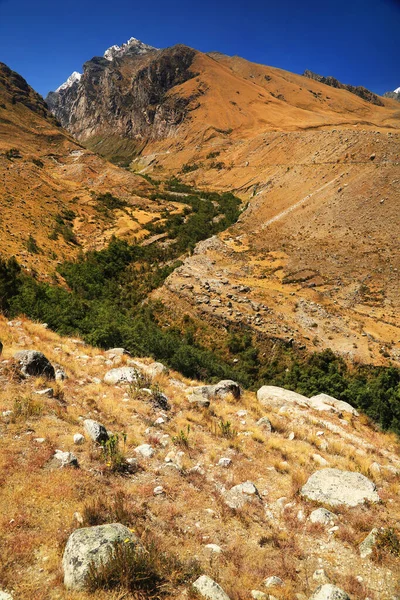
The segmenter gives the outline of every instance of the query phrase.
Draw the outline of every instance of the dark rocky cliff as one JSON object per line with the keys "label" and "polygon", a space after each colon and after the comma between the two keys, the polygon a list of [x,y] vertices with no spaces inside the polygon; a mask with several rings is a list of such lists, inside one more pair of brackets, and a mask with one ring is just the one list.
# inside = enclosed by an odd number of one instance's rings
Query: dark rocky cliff
{"label": "dark rocky cliff", "polygon": [[190,99],[173,92],[174,88],[196,75],[190,70],[196,52],[185,46],[179,45],[160,51],[154,50],[142,55],[126,54],[111,61],[101,57],[96,57],[85,63],[83,77],[69,87],[49,94],[46,99],[49,108],[65,127],[80,141],[100,141],[108,136],[136,140],[139,146],[144,140],[161,138],[170,135],[185,117]]}
{"label": "dark rocky cliff", "polygon": [[367,89],[361,86],[354,86],[342,83],[333,77],[330,76],[326,77],[317,74],[307,69],[302,75],[306,77],[336,88],[340,89],[344,89],[360,97],[364,100],[378,106],[382,106],[384,105],[380,97]]}

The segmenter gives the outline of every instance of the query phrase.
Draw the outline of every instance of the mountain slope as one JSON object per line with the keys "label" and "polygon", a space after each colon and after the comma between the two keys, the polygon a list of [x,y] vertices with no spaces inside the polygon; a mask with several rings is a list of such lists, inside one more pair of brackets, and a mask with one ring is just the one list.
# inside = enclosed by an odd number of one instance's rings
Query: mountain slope
{"label": "mountain slope", "polygon": [[[233,190],[248,204],[237,225],[209,244],[202,243],[181,269],[172,274],[158,296],[179,314],[184,311],[217,327],[241,323],[252,328],[255,333],[313,349],[332,348],[353,360],[377,363],[400,360],[399,301],[397,291],[400,260],[396,241],[399,225],[398,204],[400,108],[393,99],[380,99],[376,105],[341,87],[331,87],[320,81],[214,52],[208,55],[181,46],[132,58],[123,56],[104,65],[101,58],[87,62],[83,77],[72,89],[70,100],[65,101],[66,126],[89,146],[109,156],[128,158],[139,152],[131,167],[161,179],[177,174],[183,181],[204,189]],[[228,280],[232,287],[225,298],[216,282],[214,293],[206,291],[210,281]],[[94,108],[85,100],[95,93]],[[189,277],[194,288],[185,287]],[[147,81],[142,93],[141,80]],[[193,302],[194,291],[199,301]]]}
{"label": "mountain slope", "polygon": [[[159,206],[145,197],[152,193],[153,189],[149,183],[127,171],[115,167],[81,146],[59,124],[49,112],[42,98],[32,90],[23,78],[0,62],[0,167],[1,253],[5,256],[15,255],[26,266],[39,271],[43,275],[48,276],[59,261],[76,256],[81,249],[101,248],[113,234],[142,237],[144,231],[142,226],[159,214]],[[108,192],[121,199],[121,209],[109,211],[98,197]]]}

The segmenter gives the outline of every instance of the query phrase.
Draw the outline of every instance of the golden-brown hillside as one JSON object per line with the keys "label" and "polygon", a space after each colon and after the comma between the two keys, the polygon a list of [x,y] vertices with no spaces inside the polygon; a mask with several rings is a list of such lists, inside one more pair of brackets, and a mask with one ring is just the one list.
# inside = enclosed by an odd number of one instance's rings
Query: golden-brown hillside
{"label": "golden-brown hillside", "polygon": [[[76,600],[137,598],[124,590],[68,591],[63,586],[62,557],[67,538],[76,528],[118,521],[128,525],[146,545],[153,541],[158,552],[177,556],[182,563],[174,562],[162,598],[190,598],[192,581],[202,573],[217,581],[232,600],[256,599],[251,590],[282,600],[307,600],[318,586],[329,581],[344,590],[354,600],[390,600],[399,592],[398,565],[395,542],[400,520],[398,438],[378,431],[368,420],[343,402],[339,410],[326,405],[317,410],[283,392],[281,401],[264,403],[245,390],[239,398],[214,396],[208,409],[188,401],[198,382],[186,380],[178,373],[164,371],[146,359],[138,361],[115,350],[104,352],[85,345],[77,338],[61,338],[44,327],[25,320],[7,322],[0,317],[0,335],[4,348],[0,363],[0,503],[3,511],[0,521],[0,589],[13,593],[18,600]],[[308,500],[298,492],[312,473],[331,468],[364,475],[375,484],[379,498],[352,507]],[[12,359],[17,351],[36,348],[44,353],[54,366],[68,377],[63,381],[49,381],[41,377],[21,377]],[[106,453],[90,439],[83,420],[94,419],[119,436],[119,452]],[[139,365],[139,371],[154,373],[133,384],[104,384],[104,376],[109,369]],[[359,545],[374,527],[393,532],[393,546],[389,539],[367,557],[361,557]],[[56,450],[73,453],[80,467],[67,466],[53,457]],[[281,577],[284,586],[267,588],[264,582],[269,576]],[[324,522],[313,522],[316,508],[328,507]],[[167,396],[170,410],[156,406],[161,392]],[[248,491],[243,493],[231,489],[246,482]],[[153,450],[146,459],[142,445],[147,443]]]}
{"label": "golden-brown hillside", "polygon": [[[130,239],[143,237],[145,232],[144,225],[159,214],[160,206],[147,198],[153,187],[141,178],[111,164],[77,143],[52,117],[43,101],[22,78],[0,63],[0,222],[1,254],[7,257],[14,254],[22,264],[44,276],[53,272],[58,262],[74,257],[82,250],[102,247],[113,234]],[[127,205],[113,212],[105,210],[97,199],[98,195],[108,192],[120,199]],[[29,236],[33,236],[38,248],[28,248]],[[71,234],[60,228],[60,215]]]}

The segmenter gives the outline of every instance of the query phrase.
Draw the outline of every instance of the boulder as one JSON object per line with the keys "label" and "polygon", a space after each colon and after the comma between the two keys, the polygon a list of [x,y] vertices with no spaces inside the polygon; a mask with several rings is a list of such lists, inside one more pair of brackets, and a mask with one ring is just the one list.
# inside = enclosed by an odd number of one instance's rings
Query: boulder
{"label": "boulder", "polygon": [[241,389],[239,385],[235,381],[231,380],[222,380],[213,386],[208,386],[211,388],[210,392],[211,396],[218,397],[223,399],[229,396],[233,396],[234,399],[238,400],[241,396]]}
{"label": "boulder", "polygon": [[100,423],[94,420],[90,419],[86,419],[84,422],[84,426],[85,430],[93,441],[97,443],[101,443],[107,441],[109,437],[108,433],[105,427]]}
{"label": "boulder", "polygon": [[274,386],[262,386],[257,392],[257,400],[264,406],[279,408],[286,405],[297,405],[303,407],[308,407],[308,398],[295,392]]}
{"label": "boulder", "polygon": [[109,370],[104,377],[104,382],[110,385],[117,385],[123,383],[133,383],[137,381],[138,375],[137,370],[132,367],[120,367]]}
{"label": "boulder", "polygon": [[14,355],[14,359],[19,365],[22,374],[26,376],[43,376],[49,379],[55,379],[55,371],[52,365],[42,352],[31,350],[24,350],[18,352]]}
{"label": "boulder", "polygon": [[354,507],[367,501],[372,502],[379,502],[380,500],[375,484],[363,475],[359,473],[339,470],[340,469],[327,468],[318,471],[312,474],[301,490],[301,494],[308,499],[332,506],[345,505],[345,506]]}
{"label": "boulder", "polygon": [[328,583],[318,587],[310,598],[309,600],[350,600],[350,598],[347,593],[346,593],[341,589],[333,585]]}
{"label": "boulder", "polygon": [[321,393],[310,398],[309,403],[311,407],[317,410],[332,410],[337,413],[344,412],[349,413],[355,416],[359,416],[358,411],[348,403],[344,401],[339,400],[327,394]]}
{"label": "boulder", "polygon": [[379,534],[384,529],[373,528],[365,539],[360,543],[359,547],[360,557],[362,558],[366,558],[371,555],[373,551]]}
{"label": "boulder", "polygon": [[225,592],[216,582],[206,575],[202,575],[191,585],[197,593],[201,596],[210,600],[230,600],[229,596]]}
{"label": "boulder", "polygon": [[319,508],[313,511],[312,511],[309,518],[312,523],[317,523],[325,525],[329,525],[335,521],[336,515],[328,510],[324,508]]}
{"label": "boulder", "polygon": [[208,407],[212,399],[217,398],[226,398],[232,395],[235,399],[239,399],[241,395],[241,389],[239,385],[232,380],[222,380],[214,385],[210,385],[198,386],[194,388],[189,388],[187,392],[187,397],[190,402],[203,407]]}
{"label": "boulder", "polygon": [[64,574],[64,583],[67,589],[78,590],[84,590],[91,563],[95,565],[105,564],[112,556],[113,545],[116,543],[131,543],[141,547],[137,537],[128,528],[123,525],[118,523],[103,525],[78,529],[71,534],[67,542],[64,552],[62,563]]}
{"label": "boulder", "polygon": [[261,497],[255,485],[251,481],[247,481],[233,487],[228,491],[223,493],[225,502],[229,507],[233,509],[237,509],[243,507],[247,503],[253,501],[254,499],[261,500]]}

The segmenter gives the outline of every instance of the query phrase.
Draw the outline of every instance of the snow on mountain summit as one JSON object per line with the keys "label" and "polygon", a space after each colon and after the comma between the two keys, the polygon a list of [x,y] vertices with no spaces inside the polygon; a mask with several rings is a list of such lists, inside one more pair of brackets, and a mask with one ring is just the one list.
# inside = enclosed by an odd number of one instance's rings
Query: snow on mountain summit
{"label": "snow on mountain summit", "polygon": [[67,89],[72,86],[75,82],[79,82],[82,76],[82,74],[76,71],[75,70],[70,76],[65,83],[64,83],[59,87],[56,89],[56,93]]}
{"label": "snow on mountain summit", "polygon": [[121,56],[128,52],[128,51],[133,50],[135,54],[141,55],[146,53],[152,50],[156,50],[156,48],[146,44],[135,38],[131,37],[126,43],[122,44],[122,46],[114,45],[107,49],[103,55],[106,59],[110,61],[117,57]]}
{"label": "snow on mountain summit", "polygon": [[394,93],[400,93],[400,87],[398,87],[398,88],[394,90]]}

